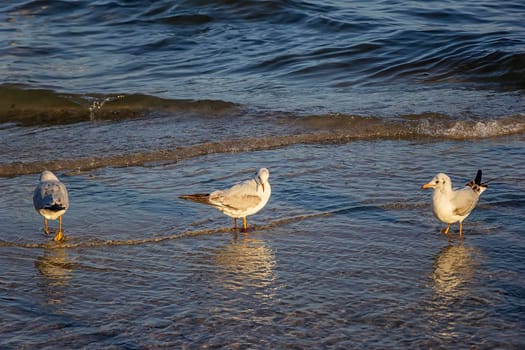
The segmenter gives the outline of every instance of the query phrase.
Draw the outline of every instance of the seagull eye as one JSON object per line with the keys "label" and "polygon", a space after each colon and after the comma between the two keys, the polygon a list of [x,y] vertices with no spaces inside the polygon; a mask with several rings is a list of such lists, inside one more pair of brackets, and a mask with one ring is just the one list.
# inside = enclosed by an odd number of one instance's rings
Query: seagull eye
{"label": "seagull eye", "polygon": [[436,180],[435,183],[438,184],[439,182],[439,180]]}

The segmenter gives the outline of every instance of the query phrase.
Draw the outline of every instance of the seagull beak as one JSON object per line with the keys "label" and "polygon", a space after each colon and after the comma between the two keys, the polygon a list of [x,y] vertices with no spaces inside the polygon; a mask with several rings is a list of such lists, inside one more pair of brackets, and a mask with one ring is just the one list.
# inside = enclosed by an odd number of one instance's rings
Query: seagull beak
{"label": "seagull beak", "polygon": [[258,189],[259,184],[262,188],[263,192],[265,191],[264,184],[264,183],[260,177],[261,176],[257,176],[256,183],[257,183],[257,187],[256,190],[258,190]]}
{"label": "seagull beak", "polygon": [[426,189],[433,188],[434,186],[434,184],[432,183],[427,183],[423,185],[422,185],[421,189]]}

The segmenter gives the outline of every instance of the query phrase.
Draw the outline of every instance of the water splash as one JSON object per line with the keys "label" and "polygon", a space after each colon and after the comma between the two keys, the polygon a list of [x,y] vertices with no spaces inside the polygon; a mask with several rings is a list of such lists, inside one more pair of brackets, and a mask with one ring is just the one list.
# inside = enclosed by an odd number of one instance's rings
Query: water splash
{"label": "water splash", "polygon": [[[91,103],[91,104],[88,108],[88,109],[90,113],[90,120],[93,121],[95,120],[95,113],[101,110],[104,105],[106,102],[115,101],[120,99],[124,99],[125,95],[118,95],[116,96],[111,96],[100,99],[98,98],[91,98]],[[89,100],[90,98],[86,98]]]}

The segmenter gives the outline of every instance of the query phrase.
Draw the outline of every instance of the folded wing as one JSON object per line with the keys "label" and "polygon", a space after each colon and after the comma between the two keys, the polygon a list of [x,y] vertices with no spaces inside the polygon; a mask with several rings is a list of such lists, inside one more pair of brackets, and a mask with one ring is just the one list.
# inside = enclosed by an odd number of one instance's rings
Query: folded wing
{"label": "folded wing", "polygon": [[457,215],[464,216],[471,212],[475,207],[477,203],[479,198],[479,194],[474,191],[470,187],[466,187],[456,192],[456,194],[451,201],[455,208],[454,213]]}
{"label": "folded wing", "polygon": [[231,208],[231,209],[243,211],[256,206],[263,200],[257,192],[257,188],[259,185],[253,180],[248,180],[234,186],[229,189],[216,191],[210,194],[209,200],[212,205]]}

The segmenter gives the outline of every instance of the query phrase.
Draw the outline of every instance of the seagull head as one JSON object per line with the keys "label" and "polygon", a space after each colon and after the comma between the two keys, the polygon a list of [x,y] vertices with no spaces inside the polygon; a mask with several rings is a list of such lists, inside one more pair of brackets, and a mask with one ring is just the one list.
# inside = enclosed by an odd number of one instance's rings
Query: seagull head
{"label": "seagull head", "polygon": [[58,181],[58,178],[50,171],[45,170],[45,171],[42,172],[40,176],[40,181]]}
{"label": "seagull head", "polygon": [[450,177],[443,173],[439,173],[429,182],[421,186],[422,189],[427,189],[431,188],[435,189],[439,189],[441,190],[447,188],[451,188],[451,182]]}
{"label": "seagull head", "polygon": [[260,184],[263,190],[264,193],[265,189],[265,183],[267,183],[269,178],[269,170],[266,168],[262,168],[258,170],[255,180],[256,180],[257,184]]}

